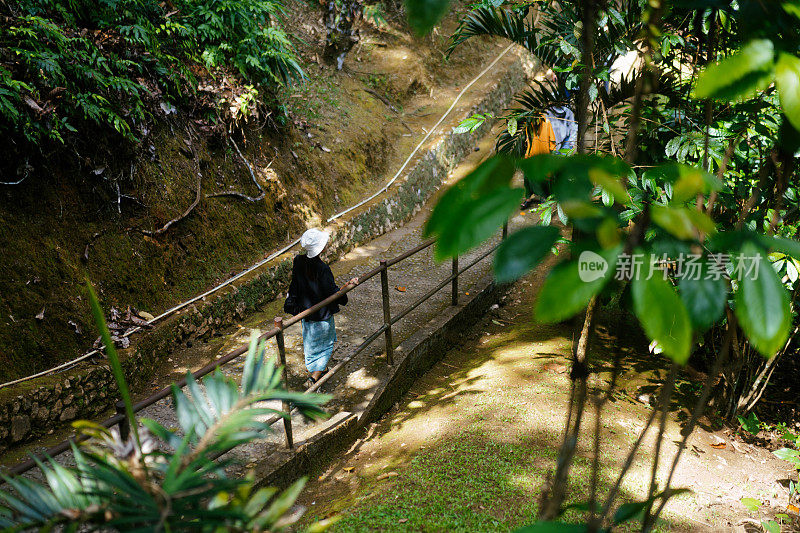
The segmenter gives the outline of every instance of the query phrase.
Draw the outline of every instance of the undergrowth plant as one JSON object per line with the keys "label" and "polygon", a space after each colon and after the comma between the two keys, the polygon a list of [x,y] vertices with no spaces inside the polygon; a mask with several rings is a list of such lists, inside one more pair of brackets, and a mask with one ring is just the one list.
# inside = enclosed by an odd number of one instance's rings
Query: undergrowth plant
{"label": "undergrowth plant", "polygon": [[63,143],[68,134],[84,135],[99,127],[134,142],[144,134],[146,117],[162,108],[168,112],[190,99],[198,91],[198,80],[205,80],[204,87],[212,87],[231,75],[250,85],[267,90],[303,75],[293,51],[291,43],[279,24],[284,9],[278,0],[177,0],[170,2],[151,0],[11,0],[0,4],[0,132],[13,148],[24,142],[33,147],[50,142]]}
{"label": "undergrowth plant", "polygon": [[[306,417],[317,418],[325,415],[320,406],[329,399],[326,395],[289,392],[281,385],[281,371],[272,358],[266,358],[264,342],[255,331],[251,338],[241,381],[237,384],[218,370],[199,383],[187,373],[187,393],[173,385],[173,404],[179,428],[168,428],[153,419],[136,419],[122,369],[97,299],[90,286],[89,291],[94,315],[104,341],[109,362],[124,402],[131,430],[129,438],[121,438],[119,432],[87,421],[75,422],[75,427],[89,439],[80,445],[72,445],[75,467],[63,466],[53,458],[37,462],[46,482],[42,484],[26,477],[1,476],[9,488],[0,490],[0,529],[13,531],[57,530],[244,532],[283,531],[297,522],[303,514],[294,504],[306,481],[303,477],[282,492],[275,488],[255,488],[254,476],[230,477],[224,470],[236,460],[224,454],[236,447],[265,437],[271,428],[264,420],[274,415],[291,416],[273,406],[286,401]],[[322,531],[335,520],[329,520],[313,524],[308,531]]]}

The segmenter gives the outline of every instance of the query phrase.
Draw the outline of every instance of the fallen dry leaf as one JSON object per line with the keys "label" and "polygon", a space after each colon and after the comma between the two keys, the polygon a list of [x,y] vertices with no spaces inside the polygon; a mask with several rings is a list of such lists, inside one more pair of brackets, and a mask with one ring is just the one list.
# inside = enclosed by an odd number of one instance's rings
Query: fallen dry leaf
{"label": "fallen dry leaf", "polygon": [[720,437],[716,435],[711,435],[710,437],[711,441],[710,445],[712,448],[719,449],[724,449],[726,446],[726,441]]}
{"label": "fallen dry leaf", "polygon": [[398,523],[405,523],[409,520],[406,518],[401,518],[403,519],[399,519]]}
{"label": "fallen dry leaf", "polygon": [[407,288],[407,287],[398,285],[398,286],[395,287],[397,291],[402,292],[406,292]]}
{"label": "fallen dry leaf", "polygon": [[393,472],[388,472],[377,476],[376,480],[380,481],[381,480],[386,479],[390,477],[398,476],[399,475],[397,472],[391,471]]}
{"label": "fallen dry leaf", "polygon": [[787,508],[787,512],[795,514],[800,514],[800,508],[796,505],[792,504],[788,504]]}

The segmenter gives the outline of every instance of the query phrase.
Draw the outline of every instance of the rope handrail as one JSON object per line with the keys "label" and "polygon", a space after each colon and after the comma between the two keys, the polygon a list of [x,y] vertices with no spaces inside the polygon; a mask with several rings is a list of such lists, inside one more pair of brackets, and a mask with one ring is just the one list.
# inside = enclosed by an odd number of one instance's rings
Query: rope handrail
{"label": "rope handrail", "polygon": [[[362,206],[381,195],[391,187],[419,150],[450,113],[469,88],[488,72],[514,47],[513,42],[501,52],[495,59],[464,87],[460,91],[449,107],[436,123],[416,146],[392,178],[375,193],[350,207],[329,217],[325,222],[329,223]],[[300,242],[300,238],[297,238],[285,246],[218,285],[192,298],[170,308],[147,322],[146,324],[151,325],[190,305],[195,302],[201,300],[256,270],[290,250]],[[73,367],[83,361],[101,353],[97,348],[78,357],[54,367],[37,373],[0,384],[0,389],[46,375]],[[127,337],[141,330],[140,326],[135,326],[124,333],[121,337]]]}

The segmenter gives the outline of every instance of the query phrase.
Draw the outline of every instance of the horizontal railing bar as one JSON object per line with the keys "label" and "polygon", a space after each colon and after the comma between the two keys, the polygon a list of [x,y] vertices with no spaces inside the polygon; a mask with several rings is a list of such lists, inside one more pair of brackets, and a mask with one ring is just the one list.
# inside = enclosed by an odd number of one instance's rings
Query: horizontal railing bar
{"label": "horizontal railing bar", "polygon": [[[334,294],[308,309],[292,317],[284,322],[284,329],[300,321],[304,318],[336,300],[356,287],[348,283]],[[205,366],[192,374],[194,379],[199,379],[248,351],[249,344],[234,350]],[[363,343],[353,354],[338,364],[305,393],[315,391],[339,369],[379,336],[386,329],[383,325],[378,331],[368,337],[368,342]],[[54,457],[69,450],[72,442],[79,443],[86,439],[79,435],[74,435],[60,443],[34,456],[39,460],[43,460],[47,457]],[[171,385],[164,388],[133,405],[133,411],[136,413],[170,396],[172,390]],[[436,241],[431,239],[386,262],[387,267],[396,264],[421,251],[432,245]],[[18,464],[6,471],[13,475],[19,475],[36,466],[35,462],[32,458]],[[125,415],[116,415],[103,421],[100,425],[110,428],[124,420]],[[359,284],[370,279],[381,272],[383,267],[379,266],[369,271],[359,278]],[[266,340],[275,336],[279,332],[278,328],[274,328],[260,336],[258,340]],[[179,389],[186,386],[187,378],[183,377],[175,384]]]}
{"label": "horizontal railing bar", "polygon": [[497,244],[473,261],[464,267],[460,269],[456,273],[449,276],[435,287],[426,293],[403,311],[392,318],[390,325],[393,325],[434,295],[448,284],[454,279],[486,257],[496,250],[500,244]]}
{"label": "horizontal railing bar", "polygon": [[435,243],[435,239],[430,239],[426,241],[415,247],[392,259],[386,261],[387,268],[388,267],[392,266],[427,248]]}

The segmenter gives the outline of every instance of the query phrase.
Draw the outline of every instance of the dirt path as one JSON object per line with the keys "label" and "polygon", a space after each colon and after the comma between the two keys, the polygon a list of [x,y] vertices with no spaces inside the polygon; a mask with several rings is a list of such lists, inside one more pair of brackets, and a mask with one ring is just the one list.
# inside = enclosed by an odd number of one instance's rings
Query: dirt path
{"label": "dirt path", "polygon": [[[542,483],[554,464],[562,433],[569,386],[567,366],[571,335],[569,327],[534,325],[530,313],[540,275],[515,286],[502,305],[472,329],[472,334],[418,381],[403,400],[342,457],[323,471],[314,473],[301,502],[309,508],[308,520],[342,514],[335,531],[507,531],[534,521]],[[731,436],[718,431],[715,435],[727,441],[724,450],[711,447],[713,433],[699,428],[691,438],[675,475],[674,486],[691,488],[694,493],[674,498],[666,508],[659,530],[693,531],[730,530],[744,519],[757,519],[739,502],[742,497],[758,498],[773,505],[772,512],[781,512],[787,497],[785,483],[791,468],[765,450],[732,441]],[[631,323],[620,329],[627,335],[626,364],[619,393],[603,412],[600,493],[605,494],[649,415],[648,393],[666,374],[664,360],[648,354],[646,340],[636,337],[636,328]],[[679,440],[681,424],[696,381],[681,375],[670,415],[659,477],[662,484]],[[621,499],[629,501],[645,496],[655,440],[652,429],[622,486]],[[590,431],[582,435],[572,477],[573,487],[569,502],[585,501],[589,485]],[[592,353],[600,365],[609,359],[611,337],[601,324]],[[591,383],[595,387],[607,383],[608,373],[601,372]],[[594,414],[588,413],[585,426],[593,425]],[[579,515],[567,513],[567,520],[579,520]]]}

